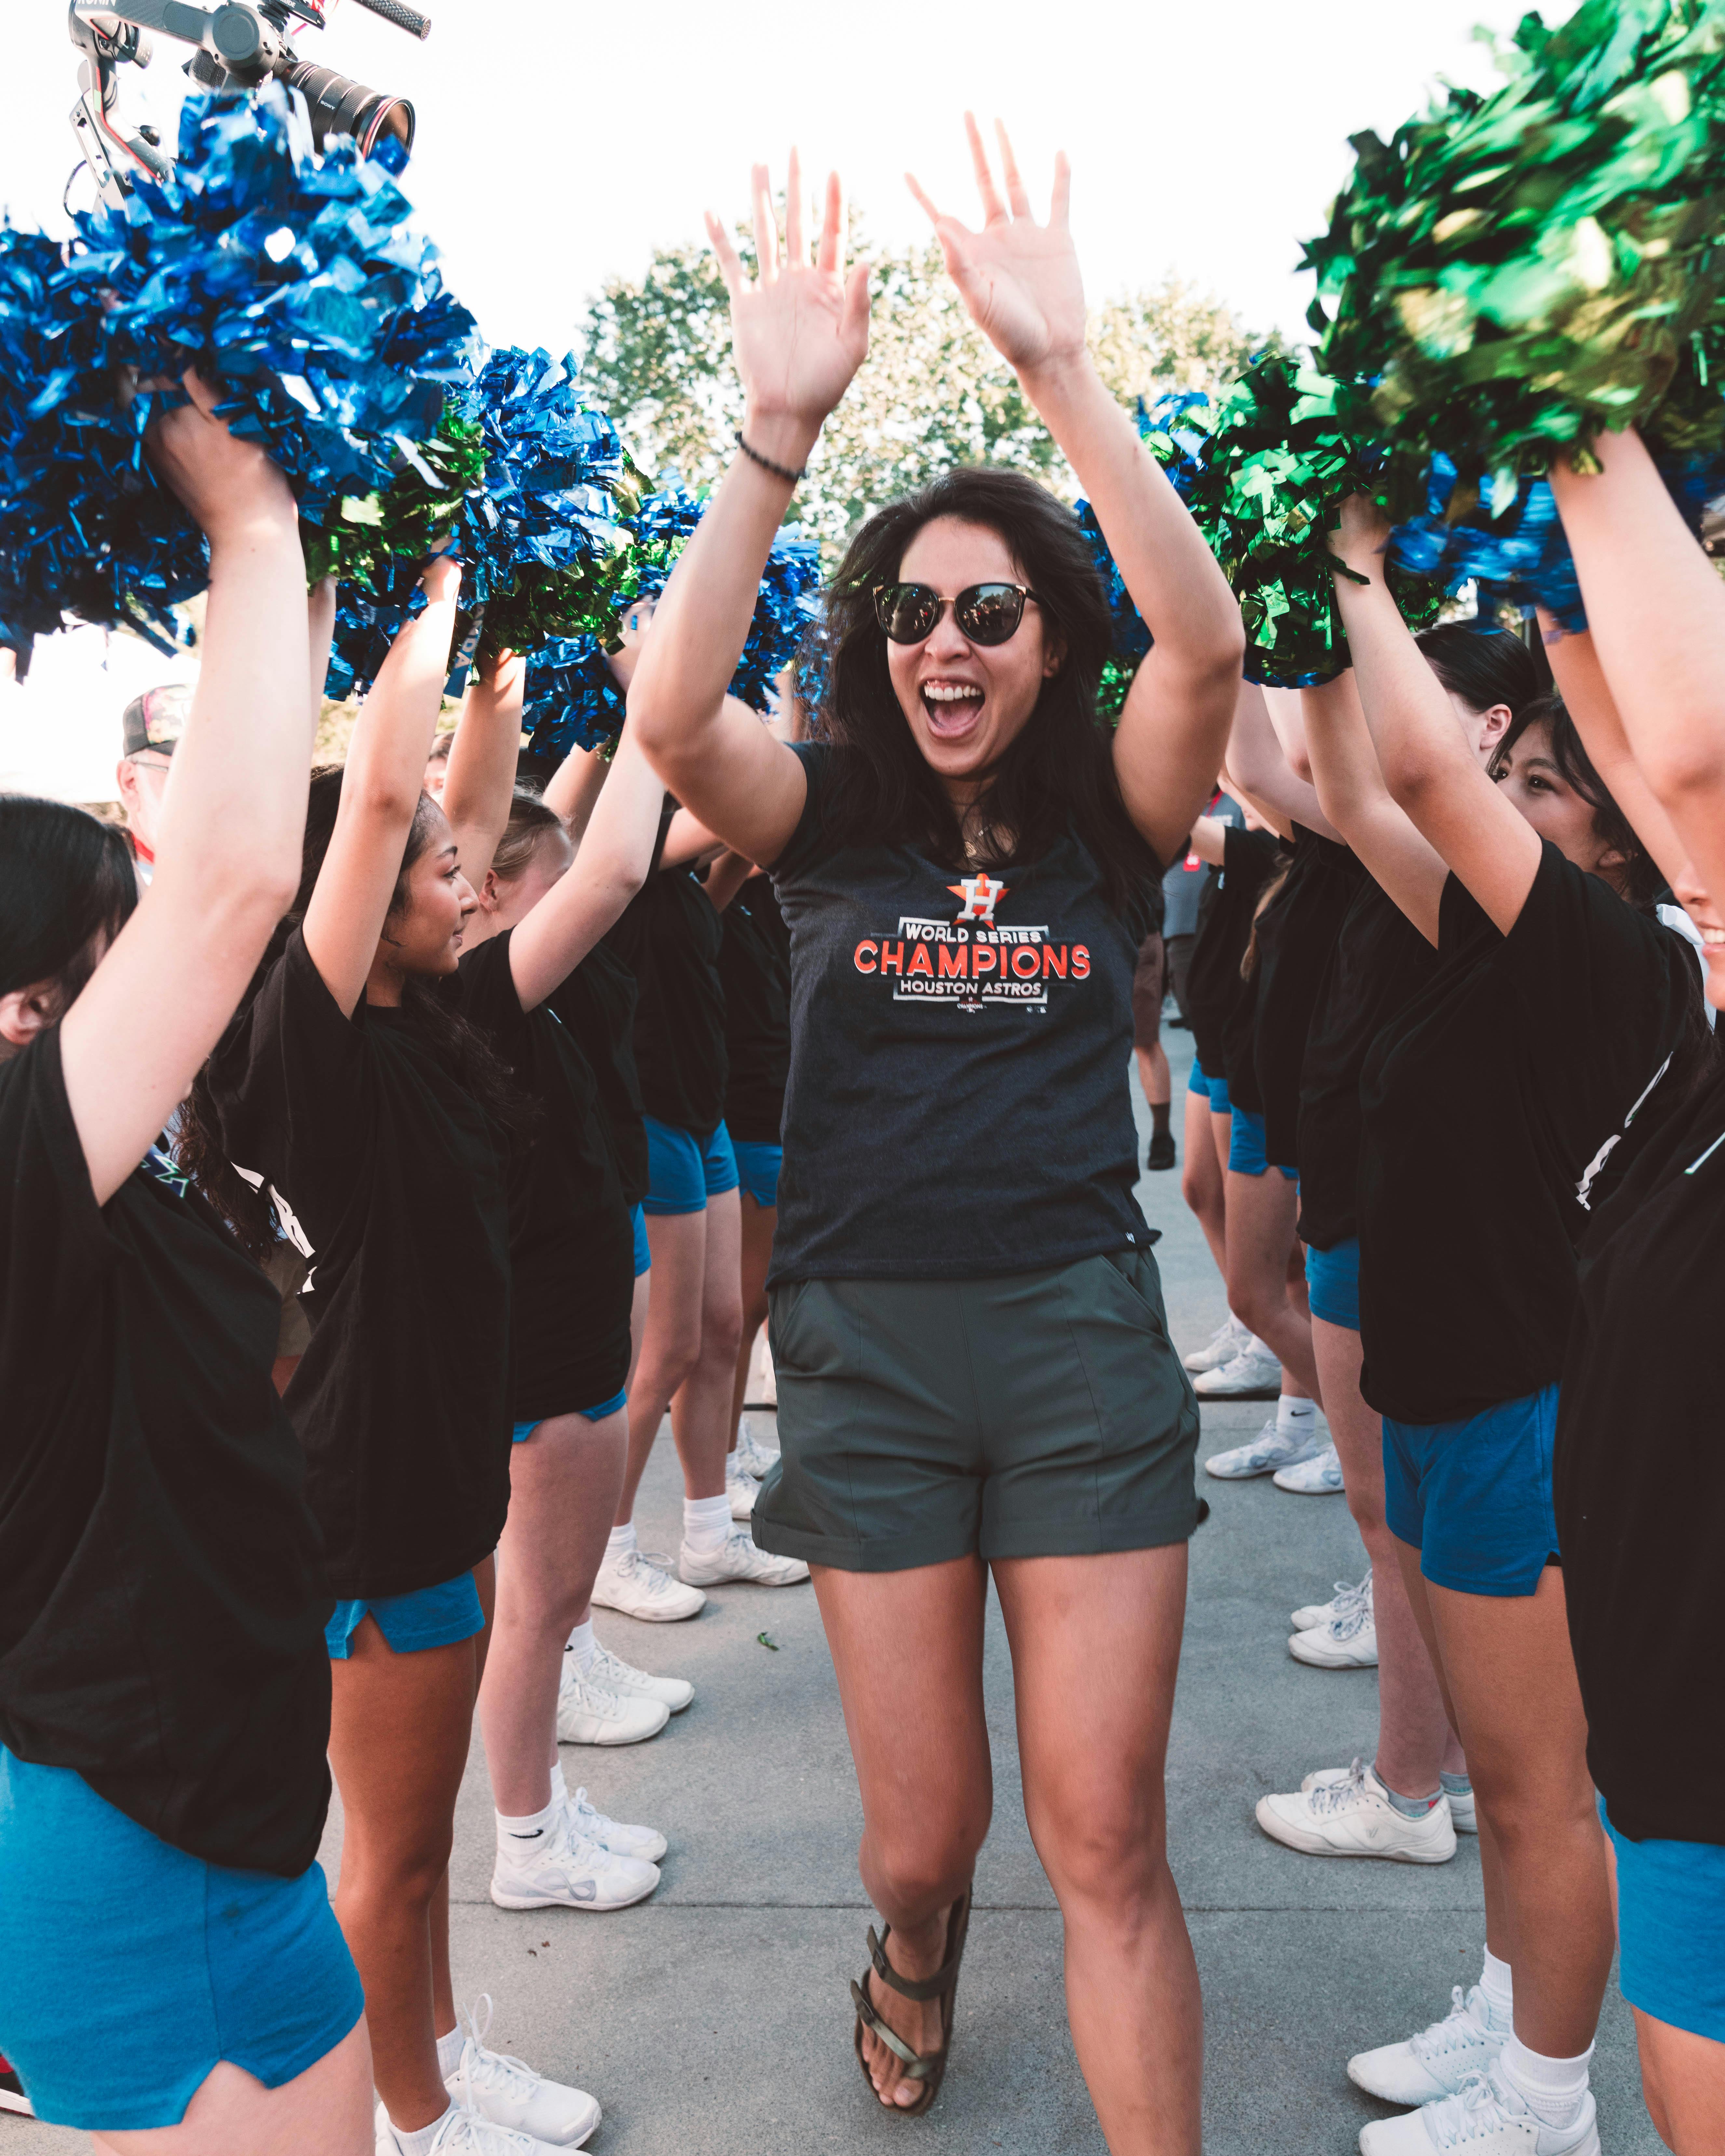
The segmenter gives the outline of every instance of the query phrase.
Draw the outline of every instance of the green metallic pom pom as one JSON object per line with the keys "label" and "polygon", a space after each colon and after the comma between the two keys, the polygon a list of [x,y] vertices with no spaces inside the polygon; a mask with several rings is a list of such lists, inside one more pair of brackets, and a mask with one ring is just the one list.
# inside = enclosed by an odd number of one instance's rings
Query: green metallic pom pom
{"label": "green metallic pom pom", "polygon": [[1342,377],[1373,377],[1372,415],[1389,449],[1386,502],[1398,520],[1419,511],[1429,459],[1445,454],[1501,508],[1514,499],[1517,483],[1572,447],[1586,469],[1588,441],[1601,429],[1645,429],[1656,447],[1693,456],[1725,444],[1719,362],[1725,355],[1725,8],[1719,0],[1589,0],[1558,30],[1529,13],[1499,59],[1509,80],[1488,98],[1455,87],[1385,145],[1373,133],[1355,136],[1356,168],[1334,206],[1329,232],[1308,244],[1303,266],[1316,272],[1318,291],[1309,314],[1322,366]]}
{"label": "green metallic pom pom", "polygon": [[[1168,471],[1238,598],[1247,634],[1246,676],[1271,686],[1310,686],[1332,677],[1349,663],[1332,578],[1346,571],[1328,545],[1344,497],[1360,491],[1381,501],[1382,446],[1359,424],[1365,414],[1359,389],[1286,355],[1271,355],[1255,363],[1214,409],[1183,398],[1177,409],[1153,408],[1141,426],[1147,447]],[[1389,582],[1404,613],[1416,629],[1435,619],[1443,595],[1436,586],[1392,569]]]}
{"label": "green metallic pom pom", "polygon": [[485,449],[480,428],[447,401],[434,440],[416,445],[400,444],[401,467],[393,484],[383,493],[343,499],[338,511],[321,525],[301,524],[301,538],[311,583],[330,575],[372,593],[386,589],[398,557],[418,563],[446,546],[455,529],[465,495],[484,481]]}

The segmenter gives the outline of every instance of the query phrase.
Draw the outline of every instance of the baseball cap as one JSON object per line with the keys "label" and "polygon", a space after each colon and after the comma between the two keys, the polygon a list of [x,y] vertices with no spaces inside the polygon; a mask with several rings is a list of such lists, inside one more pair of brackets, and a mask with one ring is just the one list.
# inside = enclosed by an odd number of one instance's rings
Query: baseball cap
{"label": "baseball cap", "polygon": [[169,755],[182,733],[191,709],[193,690],[189,684],[176,683],[151,688],[127,705],[122,719],[124,755],[130,757],[149,749]]}

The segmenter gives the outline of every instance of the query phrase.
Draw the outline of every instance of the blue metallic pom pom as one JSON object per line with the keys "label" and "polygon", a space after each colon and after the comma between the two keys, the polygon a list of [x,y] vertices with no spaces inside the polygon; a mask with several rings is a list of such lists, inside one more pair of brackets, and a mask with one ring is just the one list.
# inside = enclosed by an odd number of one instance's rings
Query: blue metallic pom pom
{"label": "blue metallic pom pom", "polygon": [[620,733],[626,710],[624,694],[605,656],[603,647],[593,636],[548,640],[528,658],[526,679],[526,711],[534,753],[562,760],[577,747],[593,749]]}

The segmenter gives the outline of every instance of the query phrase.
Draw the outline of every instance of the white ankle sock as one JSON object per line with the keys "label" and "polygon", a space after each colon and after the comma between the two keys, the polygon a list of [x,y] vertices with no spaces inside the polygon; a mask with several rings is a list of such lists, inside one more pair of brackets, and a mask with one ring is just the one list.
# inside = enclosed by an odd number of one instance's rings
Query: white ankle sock
{"label": "white ankle sock", "polygon": [[1283,1394],[1279,1399],[1276,1420],[1278,1435],[1285,1435],[1291,1431],[1299,1430],[1308,1435],[1315,1424],[1316,1403],[1312,1400]]}
{"label": "white ankle sock", "polygon": [[1484,1951],[1482,1969],[1479,1983],[1489,2014],[1491,2028],[1506,2033],[1512,2028],[1513,2013],[1512,1975],[1511,1965],[1495,1956],[1487,1946]]}
{"label": "white ankle sock", "polygon": [[636,1529],[632,1521],[621,1526],[614,1526],[608,1537],[605,1554],[607,1559],[619,1558],[634,1552],[637,1547]]}
{"label": "white ankle sock", "polygon": [[446,2112],[428,2127],[413,2133],[407,2132],[391,2123],[389,2130],[396,2146],[403,2156],[429,2156],[434,2139],[449,2117],[454,2113],[455,2107],[452,2102]]}
{"label": "white ankle sock", "polygon": [[590,1667],[597,1654],[597,1645],[593,1635],[591,1616],[574,1627],[568,1636],[565,1650],[574,1657],[576,1666],[583,1673]]}
{"label": "white ankle sock", "polygon": [[684,1535],[686,1544],[697,1552],[713,1552],[721,1548],[732,1528],[729,1497],[721,1495],[705,1500],[684,1500]]}
{"label": "white ankle sock", "polygon": [[551,1772],[551,1795],[552,1804],[561,1809],[566,1808],[569,1801],[569,1794],[561,1759],[553,1764]]}
{"label": "white ankle sock", "polygon": [[1558,2132],[1576,2124],[1589,2087],[1589,2066],[1594,2047],[1591,2043],[1581,2055],[1572,2058],[1552,2058],[1530,2051],[1512,2032],[1506,2041],[1498,2064],[1504,2076],[1524,2100],[1535,2118]]}
{"label": "white ankle sock", "polygon": [[464,2045],[462,2032],[459,2026],[437,2039],[439,2071],[446,2080],[455,2071],[459,2063]]}
{"label": "white ankle sock", "polygon": [[497,1812],[495,1815],[497,1847],[501,1855],[519,1861],[534,1854],[553,1837],[562,1811],[553,1790],[551,1801],[542,1810],[521,1817],[510,1817]]}

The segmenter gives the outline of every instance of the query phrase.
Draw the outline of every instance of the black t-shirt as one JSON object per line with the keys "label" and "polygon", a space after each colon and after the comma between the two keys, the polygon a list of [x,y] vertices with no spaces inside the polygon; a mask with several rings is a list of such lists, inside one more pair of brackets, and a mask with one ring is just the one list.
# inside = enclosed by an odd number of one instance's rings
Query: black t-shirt
{"label": "black t-shirt", "polygon": [[21,1760],[76,1770],[99,1794],[164,1841],[214,1864],[296,1876],[315,1859],[328,1800],[329,1670],[321,1632],[331,1604],[319,1581],[316,1531],[304,1497],[304,1460],[270,1383],[280,1301],[167,1157],[157,1151],[99,1209],[64,1091],[57,1028],[0,1069],[0,1743]]}
{"label": "black t-shirt", "polygon": [[1301,1079],[1312,1015],[1342,923],[1365,871],[1350,850],[1296,825],[1295,860],[1286,880],[1259,919],[1253,1058],[1257,1094],[1262,1104],[1266,1158],[1271,1167],[1296,1168]]}
{"label": "black t-shirt", "polygon": [[496,1546],[510,1491],[508,1205],[506,1139],[402,1011],[360,1003],[350,1020],[334,1002],[296,930],[210,1063],[229,1158],[262,1173],[291,1207],[316,1253],[305,1302],[315,1328],[285,1398],[308,1459],[308,1494],[325,1541],[326,1585],[339,1598],[363,1599],[418,1591],[472,1568]]}
{"label": "black t-shirt", "polygon": [[633,1232],[591,1070],[572,1031],[551,1003],[523,1011],[509,960],[512,931],[489,938],[461,957],[454,989],[466,1017],[487,1035],[539,1110],[531,1144],[515,1148],[509,1169],[511,1262],[510,1411],[516,1423],[568,1414],[611,1398],[625,1383],[629,1355],[629,1320],[634,1285]]}
{"label": "black t-shirt", "polygon": [[969,1278],[1038,1270],[1147,1242],[1148,1231],[1132,1196],[1138,1166],[1127,1083],[1132,1040],[1130,993],[1140,928],[1107,906],[1099,867],[1076,837],[1061,839],[1042,860],[991,874],[940,867],[907,845],[836,846],[826,833],[821,804],[831,748],[800,745],[809,793],[800,824],[772,873],[791,935],[792,1049],[783,1125],[784,1156],[771,1278]]}
{"label": "black t-shirt", "polygon": [[646,891],[647,955],[636,1013],[634,1045],[645,1112],[660,1122],[693,1133],[705,1142],[722,1119],[726,1084],[724,995],[718,965],[722,932],[719,915],[690,870],[661,869],[651,879]]}
{"label": "black t-shirt", "polygon": [[725,1120],[732,1137],[767,1144],[779,1144],[790,1050],[789,932],[768,876],[758,875],[749,877],[721,915],[722,936],[720,968],[725,1000],[727,1066]]}
{"label": "black t-shirt", "polygon": [[[1589,1727],[1588,1763],[1616,1828],[1629,1837],[1725,1843],[1725,1666],[1720,1648],[1725,1629],[1725,1444],[1721,1439],[1715,1371],[1704,1346],[1717,1322],[1725,1250],[1725,1073],[1718,1073],[1671,1116],[1604,1206],[1583,1245],[1579,1305],[1563,1367],[1556,1447],[1554,1492],[1571,1635]],[[1660,1352],[1665,1341],[1691,1342],[1687,1351]]]}
{"label": "black t-shirt", "polygon": [[1212,1077],[1225,1076],[1228,1065],[1225,1034],[1244,1004],[1247,1040],[1255,991],[1240,976],[1240,963],[1250,935],[1255,908],[1264,885],[1280,860],[1280,842],[1274,832],[1230,827],[1225,834],[1223,870],[1211,877],[1202,897],[1187,980],[1187,1005],[1194,1029],[1195,1055],[1203,1070]]}
{"label": "black t-shirt", "polygon": [[1666,1337],[1704,1341],[1714,1320],[1725,1247],[1725,1074],[1716,1073],[1647,1144],[1589,1230],[1582,1255],[1579,1306],[1563,1369],[1553,1485],[1572,1639],[1589,1725],[1589,1764],[1617,1829],[1630,1837],[1725,1843],[1725,1815],[1717,1794],[1725,1767],[1725,1688],[1718,1645],[1725,1620],[1725,1457],[1707,1356],[1650,1353],[1649,1342]]}
{"label": "black t-shirt", "polygon": [[1502,936],[1454,875],[1443,887],[1437,974],[1377,1035],[1362,1071],[1364,1139],[1358,1187],[1363,1397],[1383,1414],[1416,1425],[1457,1419],[1538,1392],[1558,1379],[1576,1296],[1575,1248],[1589,1215],[1671,1109],[1659,1086],[1696,989],[1695,962],[1683,938],[1630,906],[1546,842],[1532,891],[1512,932]]}
{"label": "black t-shirt", "polygon": [[572,1032],[589,1065],[618,1170],[624,1204],[631,1209],[645,1197],[649,1183],[649,1163],[642,1100],[633,1038],[638,992],[634,973],[608,940],[602,940],[546,1000]]}
{"label": "black t-shirt", "polygon": [[1364,1062],[1378,1033],[1436,976],[1439,953],[1377,883],[1366,876],[1354,896],[1337,936],[1308,1032],[1301,1077],[1298,1137],[1301,1240],[1324,1251],[1358,1235],[1358,1192],[1363,1131],[1360,1083]]}

